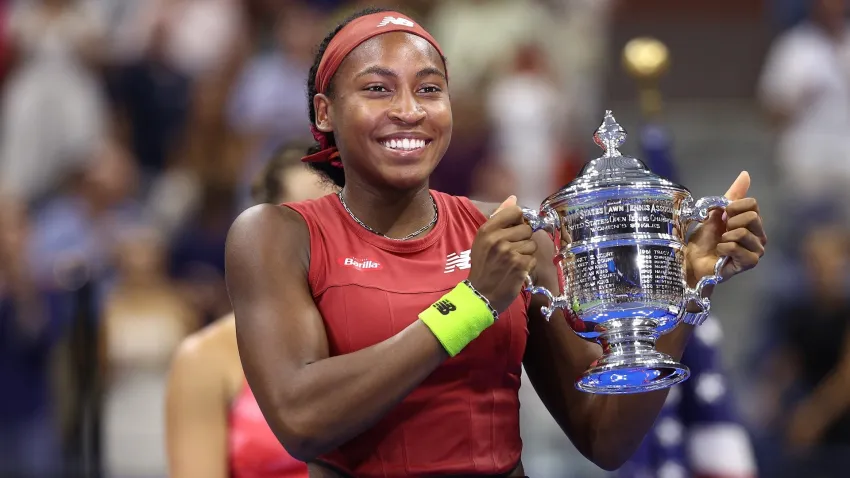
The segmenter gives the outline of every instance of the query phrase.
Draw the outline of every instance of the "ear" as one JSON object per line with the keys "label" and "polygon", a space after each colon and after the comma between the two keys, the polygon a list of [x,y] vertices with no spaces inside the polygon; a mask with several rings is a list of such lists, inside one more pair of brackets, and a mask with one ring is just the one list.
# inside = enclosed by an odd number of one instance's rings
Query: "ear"
{"label": "ear", "polygon": [[324,94],[316,94],[313,99],[314,107],[316,114],[316,127],[320,132],[329,133],[333,132],[333,127],[329,111],[330,111],[330,99]]}

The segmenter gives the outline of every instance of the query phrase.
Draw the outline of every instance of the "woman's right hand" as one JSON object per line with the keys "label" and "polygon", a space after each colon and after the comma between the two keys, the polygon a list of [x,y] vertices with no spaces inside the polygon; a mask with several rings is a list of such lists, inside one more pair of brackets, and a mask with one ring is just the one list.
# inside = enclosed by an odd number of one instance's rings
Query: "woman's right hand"
{"label": "woman's right hand", "polygon": [[536,264],[534,256],[538,246],[532,238],[532,228],[524,222],[521,210],[517,205],[515,196],[511,196],[499,206],[494,214],[479,229],[471,249],[471,268],[468,279],[474,288],[490,301],[491,306],[500,314],[516,299],[526,278],[534,268]]}

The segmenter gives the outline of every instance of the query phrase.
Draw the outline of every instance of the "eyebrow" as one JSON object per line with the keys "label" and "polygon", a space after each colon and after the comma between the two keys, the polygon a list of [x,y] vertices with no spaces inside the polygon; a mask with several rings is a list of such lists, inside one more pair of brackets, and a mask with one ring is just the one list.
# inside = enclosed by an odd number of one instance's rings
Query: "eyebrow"
{"label": "eyebrow", "polygon": [[[375,74],[388,77],[397,78],[399,77],[398,73],[393,70],[379,66],[372,66],[365,69],[356,75],[357,78],[371,74]],[[442,71],[434,67],[426,67],[416,73],[416,78],[421,78],[432,75],[439,76],[445,80],[446,76]]]}

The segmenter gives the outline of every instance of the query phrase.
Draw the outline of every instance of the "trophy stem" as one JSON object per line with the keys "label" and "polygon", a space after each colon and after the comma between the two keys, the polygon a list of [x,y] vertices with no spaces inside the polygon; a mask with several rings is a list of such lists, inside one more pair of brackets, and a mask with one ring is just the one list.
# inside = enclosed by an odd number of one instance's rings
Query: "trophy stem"
{"label": "trophy stem", "polygon": [[598,339],[603,347],[603,354],[577,382],[575,387],[586,392],[605,394],[619,394],[638,393],[667,388],[687,379],[690,373],[688,367],[674,360],[668,355],[657,351],[655,346],[658,334],[654,326],[638,319],[633,323],[628,323],[608,328]]}
{"label": "trophy stem", "polygon": [[655,352],[655,345],[658,335],[655,327],[648,325],[636,325],[622,327],[612,328],[600,335],[599,342],[603,345],[604,355],[621,356],[629,354],[638,354]]}

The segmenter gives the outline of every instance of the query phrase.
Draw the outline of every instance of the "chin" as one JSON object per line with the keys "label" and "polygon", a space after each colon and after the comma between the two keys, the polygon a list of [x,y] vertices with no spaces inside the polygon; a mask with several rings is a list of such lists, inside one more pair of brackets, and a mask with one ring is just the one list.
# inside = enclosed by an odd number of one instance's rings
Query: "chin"
{"label": "chin", "polygon": [[427,182],[434,168],[424,164],[420,165],[407,165],[403,167],[391,167],[381,173],[385,183],[394,189],[401,190],[407,190],[416,188]]}

